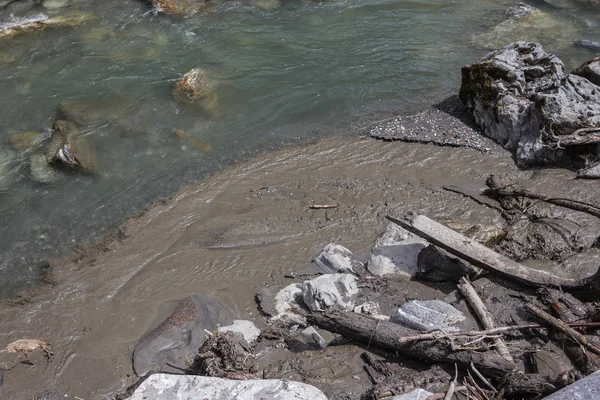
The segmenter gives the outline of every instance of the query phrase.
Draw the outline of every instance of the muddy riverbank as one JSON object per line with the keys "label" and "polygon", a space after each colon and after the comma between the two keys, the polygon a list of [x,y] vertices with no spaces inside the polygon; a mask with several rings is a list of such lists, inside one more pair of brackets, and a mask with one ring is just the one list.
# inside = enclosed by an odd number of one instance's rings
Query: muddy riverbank
{"label": "muddy riverbank", "polygon": [[[15,399],[30,398],[48,389],[56,389],[84,399],[111,398],[137,380],[131,366],[132,349],[143,335],[168,315],[177,300],[194,293],[212,293],[242,318],[254,320],[259,326],[265,325],[253,300],[257,288],[281,286],[292,282],[286,275],[303,270],[323,247],[330,242],[341,243],[365,259],[373,242],[385,225],[385,215],[412,210],[434,217],[488,224],[502,224],[501,214],[462,195],[442,189],[447,185],[481,185],[492,172],[512,181],[520,180],[532,189],[550,196],[565,193],[584,201],[593,201],[600,193],[596,181],[574,180],[575,172],[561,169],[518,171],[509,154],[498,148],[488,153],[470,149],[398,142],[385,142],[362,138],[336,138],[303,145],[258,157],[182,189],[170,199],[156,204],[142,214],[125,222],[117,235],[71,258],[52,262],[47,285],[24,297],[4,302],[0,310],[4,328],[0,334],[2,344],[24,337],[44,339],[53,345],[54,355],[50,362],[32,358],[34,365],[19,364],[5,373],[1,396]],[[350,380],[366,379],[358,364],[334,369],[348,350],[328,349],[329,358],[313,358],[318,379],[312,382],[330,394]],[[405,289],[407,298],[443,298],[443,291],[412,281]],[[310,209],[311,204],[337,204],[338,208],[321,210]]]}

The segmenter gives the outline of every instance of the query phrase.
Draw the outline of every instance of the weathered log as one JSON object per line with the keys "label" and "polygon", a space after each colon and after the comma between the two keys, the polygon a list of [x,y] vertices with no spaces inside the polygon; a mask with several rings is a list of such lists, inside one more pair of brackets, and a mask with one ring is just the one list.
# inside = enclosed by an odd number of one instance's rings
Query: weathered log
{"label": "weathered log", "polygon": [[548,272],[529,268],[502,255],[467,237],[423,215],[409,214],[402,218],[387,217],[387,219],[399,225],[409,231],[424,238],[430,242],[482,269],[495,273],[510,280],[534,287],[559,287],[566,290],[585,292],[597,292],[600,287],[600,269],[594,274],[587,277],[576,279],[559,277]]}
{"label": "weathered log", "polygon": [[459,350],[453,350],[448,342],[441,340],[431,340],[400,343],[398,339],[415,334],[414,330],[389,322],[375,319],[359,314],[344,312],[338,312],[333,314],[322,314],[314,313],[306,315],[308,322],[321,328],[344,336],[369,346],[375,346],[429,362],[436,363],[456,364],[460,367],[466,369],[473,363],[479,371],[488,377],[500,378],[513,371],[514,365],[492,351],[478,352]]}

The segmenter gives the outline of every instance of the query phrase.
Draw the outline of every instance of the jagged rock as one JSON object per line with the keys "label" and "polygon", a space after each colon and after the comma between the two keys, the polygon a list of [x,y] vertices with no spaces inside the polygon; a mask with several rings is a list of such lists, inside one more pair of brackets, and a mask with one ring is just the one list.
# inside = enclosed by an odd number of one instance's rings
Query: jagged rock
{"label": "jagged rock", "polygon": [[332,243],[327,245],[315,259],[315,263],[324,271],[329,274],[332,273],[352,273],[359,276],[365,275],[367,273],[364,264],[356,259],[352,253],[346,248],[337,244]]}
{"label": "jagged rock", "polygon": [[42,154],[32,154],[30,157],[30,174],[33,179],[38,182],[43,183],[50,183],[56,180],[57,177],[55,172],[50,166],[47,161],[46,156]]}
{"label": "jagged rock", "polygon": [[172,93],[176,100],[183,103],[196,105],[206,112],[213,115],[218,115],[219,111],[218,97],[216,91],[216,84],[208,75],[205,71],[199,68],[195,68],[184,75],[182,79],[175,83]]}
{"label": "jagged rock", "polygon": [[74,169],[89,173],[93,173],[97,172],[97,167],[94,153],[90,144],[85,137],[80,135],[75,125],[67,121],[57,120],[54,123],[52,137],[46,153],[46,158],[48,163],[60,162]]}
{"label": "jagged rock", "polygon": [[145,335],[136,346],[133,353],[133,368],[138,376],[142,376],[150,372],[168,370],[168,363],[179,366],[185,366],[188,361],[194,359],[199,348],[205,340],[205,330],[215,331],[218,325],[227,325],[232,323],[234,319],[234,314],[215,299],[205,294],[196,294],[182,300],[177,306],[173,314],[154,329]]}
{"label": "jagged rock", "polygon": [[15,151],[20,152],[27,151],[31,149],[40,142],[42,138],[38,132],[31,131],[29,132],[14,134],[8,137],[8,143]]}
{"label": "jagged rock", "polygon": [[349,274],[327,274],[302,283],[302,287],[303,301],[312,312],[324,311],[335,311],[339,310],[346,311],[352,310],[359,291],[356,278]]}
{"label": "jagged rock", "polygon": [[600,395],[600,371],[594,373],[563,388],[546,397],[542,400],[585,400],[598,398]]}
{"label": "jagged rock", "polygon": [[377,276],[396,275],[411,278],[415,276],[418,270],[417,261],[418,255],[421,250],[426,247],[429,243],[423,239],[394,224],[390,223],[377,240],[372,250],[370,259],[367,268],[370,273]]}
{"label": "jagged rock", "polygon": [[595,85],[600,86],[600,57],[597,57],[587,61],[573,71],[572,74],[580,76],[588,80]]}
{"label": "jagged rock", "polygon": [[433,245],[429,245],[419,253],[417,262],[418,264],[418,271],[416,279],[434,282],[457,282],[462,276],[472,276],[479,272],[477,268],[462,260],[449,254],[443,250]]}
{"label": "jagged rock", "polygon": [[263,380],[231,380],[219,378],[186,375],[154,374],[144,381],[134,392],[129,400],[167,399],[193,400],[197,399],[226,400],[232,399],[241,400],[256,400],[260,399],[271,400],[327,400],[326,396],[318,389],[307,384],[292,381],[271,379]]}
{"label": "jagged rock", "polygon": [[448,332],[460,330],[454,324],[466,320],[464,314],[445,302],[438,300],[423,301],[415,300],[404,304],[390,320],[392,322],[414,329],[423,331],[440,330]]}
{"label": "jagged rock", "polygon": [[[490,53],[476,63],[463,67],[460,97],[464,104],[471,110],[476,122],[488,136],[506,148],[515,152],[516,163],[521,166],[552,164],[572,161],[560,143],[561,137],[574,133],[577,129],[600,126],[600,91],[596,85],[577,75],[565,74],[562,62],[555,56],[545,52],[539,43],[523,42],[516,42]],[[592,152],[596,154],[596,146],[593,146]]]}
{"label": "jagged rock", "polygon": [[67,15],[50,18],[42,15],[39,19],[9,26],[3,29],[0,29],[0,39],[9,39],[20,35],[38,31],[49,28],[77,27],[95,18],[92,14],[74,14],[72,15]]}
{"label": "jagged rock", "polygon": [[406,393],[390,397],[386,400],[425,400],[430,396],[434,394],[422,389],[418,388]]}
{"label": "jagged rock", "polygon": [[219,327],[218,330],[220,332],[229,332],[240,333],[248,343],[252,343],[256,341],[261,333],[260,329],[256,327],[256,326],[253,322],[245,320],[234,320],[233,324]]}
{"label": "jagged rock", "polygon": [[[489,49],[496,49],[503,46],[507,43],[518,41],[524,41],[543,42],[556,48],[568,47],[574,40],[577,34],[577,29],[575,25],[562,21],[539,9],[524,3],[520,3],[509,8],[506,12],[506,19],[502,22],[492,28],[484,34],[475,36],[473,41],[482,47]],[[549,30],[554,34],[548,35]]]}
{"label": "jagged rock", "polygon": [[306,305],[304,304],[302,286],[303,285],[297,283],[289,285],[281,290],[276,294],[274,299],[275,303],[275,310],[276,314],[271,318],[274,320],[278,320],[286,323],[306,325],[306,320],[307,319],[294,310],[299,309],[306,309]]}

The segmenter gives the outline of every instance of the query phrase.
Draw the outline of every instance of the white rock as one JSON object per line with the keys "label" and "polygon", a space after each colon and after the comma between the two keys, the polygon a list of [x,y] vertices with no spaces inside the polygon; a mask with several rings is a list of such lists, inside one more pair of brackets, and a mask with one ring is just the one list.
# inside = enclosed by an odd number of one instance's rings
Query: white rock
{"label": "white rock", "polygon": [[381,312],[379,303],[372,301],[367,301],[355,307],[353,311],[356,313],[362,314],[373,315],[377,315]]}
{"label": "white rock", "polygon": [[277,314],[270,319],[275,320],[280,320],[286,322],[295,324],[306,325],[306,319],[294,311],[295,308],[300,308],[305,307],[303,299],[303,292],[300,283],[289,285],[278,292],[274,297],[275,303],[275,310]]}
{"label": "white rock", "polygon": [[391,397],[387,400],[424,400],[426,399],[433,394],[425,390],[418,388],[407,393]]}
{"label": "white rock", "polygon": [[219,378],[185,375],[153,374],[138,387],[129,400],[169,400],[173,399],[186,400],[208,399],[213,400],[262,400],[327,400],[326,396],[317,388],[303,383],[273,379],[267,380],[231,380]]}
{"label": "white rock", "polygon": [[303,300],[310,310],[314,312],[319,311],[330,311],[343,310],[348,311],[353,309],[355,304],[355,300],[359,292],[356,277],[349,274],[327,274],[302,283]]}
{"label": "white rock", "polygon": [[420,251],[430,244],[423,239],[394,224],[390,223],[377,240],[372,250],[370,260],[366,268],[375,276],[394,275],[398,275],[410,278],[414,277],[417,272],[417,258]]}
{"label": "white rock", "polygon": [[352,252],[343,246],[333,243],[331,243],[324,248],[319,255],[315,258],[315,262],[321,269],[327,273],[353,273],[361,275],[365,269],[365,266],[353,256]]}
{"label": "white rock", "polygon": [[326,348],[327,344],[324,338],[319,334],[315,328],[311,326],[303,330],[301,334],[305,342],[310,345],[317,348]]}
{"label": "white rock", "polygon": [[450,305],[440,300],[423,301],[415,300],[404,304],[390,320],[392,322],[411,328],[423,331],[438,330],[442,330],[448,332],[460,330],[453,325],[466,319],[463,313],[457,310]]}
{"label": "white rock", "polygon": [[218,328],[219,332],[232,332],[241,333],[246,341],[246,342],[251,343],[255,341],[260,336],[261,332],[256,326],[253,322],[246,320],[234,320],[232,325],[224,326]]}

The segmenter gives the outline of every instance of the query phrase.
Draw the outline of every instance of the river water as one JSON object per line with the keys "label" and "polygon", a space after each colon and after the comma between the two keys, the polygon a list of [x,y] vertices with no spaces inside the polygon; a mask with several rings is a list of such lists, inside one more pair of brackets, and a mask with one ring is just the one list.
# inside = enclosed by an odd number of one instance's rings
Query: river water
{"label": "river water", "polygon": [[[536,39],[563,59],[569,69],[594,56],[595,52],[572,45],[573,41],[583,39],[600,41],[599,14],[564,0],[533,4],[544,11],[541,29],[529,26],[526,30],[489,33],[502,19],[512,2],[489,0],[348,0],[325,2],[232,2],[219,5],[207,12],[178,17],[158,13],[139,0],[74,1],[60,9],[48,9],[24,0],[0,9],[0,27],[32,19],[87,12],[95,17],[78,28],[50,29],[0,42],[0,296],[6,296],[40,278],[40,264],[45,258],[60,256],[82,244],[107,234],[127,217],[161,196],[168,196],[178,188],[250,156],[304,140],[345,133],[350,125],[428,102],[441,94],[458,91],[461,66],[482,57],[489,49],[517,39]],[[48,137],[61,100],[83,102],[93,116],[82,132],[91,143],[100,171],[96,177],[57,171],[51,184],[34,180],[30,168],[30,152],[14,152],[8,144],[11,135],[33,131]],[[186,72],[195,67],[204,68],[217,85],[220,113],[215,118],[175,103],[170,88]],[[197,141],[183,140],[174,134],[175,129],[183,130]]]}

